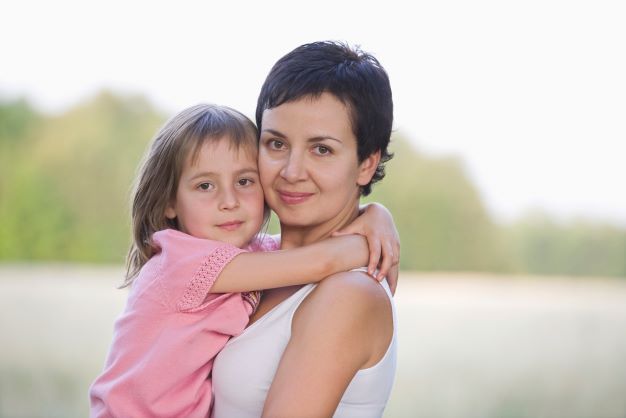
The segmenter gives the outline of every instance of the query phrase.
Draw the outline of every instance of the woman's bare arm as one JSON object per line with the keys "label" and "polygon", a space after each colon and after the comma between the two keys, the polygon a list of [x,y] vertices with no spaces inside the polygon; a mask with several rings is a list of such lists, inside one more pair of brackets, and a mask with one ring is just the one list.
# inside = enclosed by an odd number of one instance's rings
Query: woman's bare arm
{"label": "woman's bare arm", "polygon": [[211,293],[218,293],[248,291],[273,288],[317,282],[334,273],[345,271],[366,265],[368,258],[368,247],[364,237],[357,235],[347,235],[328,239],[309,245],[292,249],[267,252],[253,252],[240,254],[227,264],[221,272],[211,288]]}
{"label": "woman's bare arm", "polygon": [[292,324],[292,335],[283,355],[266,400],[263,413],[263,417],[331,417],[349,383],[359,370],[376,364],[388,349],[393,333],[393,325],[390,301],[381,285],[372,280],[363,280],[365,274],[357,272],[336,274],[320,283],[302,303],[296,312]]}

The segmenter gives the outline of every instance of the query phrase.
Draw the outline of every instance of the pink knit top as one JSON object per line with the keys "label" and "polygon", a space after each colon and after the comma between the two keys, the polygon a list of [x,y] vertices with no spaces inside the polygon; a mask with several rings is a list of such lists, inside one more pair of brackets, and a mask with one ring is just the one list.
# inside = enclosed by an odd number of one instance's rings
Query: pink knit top
{"label": "pink knit top", "polygon": [[[113,340],[103,372],[90,387],[91,417],[208,417],[211,406],[211,373],[214,359],[230,337],[242,333],[258,303],[261,292],[209,294],[212,285],[226,264],[244,250],[225,243],[196,238],[175,230],[164,230],[153,234],[153,242],[159,251],[143,267],[134,282],[124,311],[115,323]],[[277,249],[277,243],[266,236],[261,242],[257,241],[247,249],[253,251],[267,251]]]}

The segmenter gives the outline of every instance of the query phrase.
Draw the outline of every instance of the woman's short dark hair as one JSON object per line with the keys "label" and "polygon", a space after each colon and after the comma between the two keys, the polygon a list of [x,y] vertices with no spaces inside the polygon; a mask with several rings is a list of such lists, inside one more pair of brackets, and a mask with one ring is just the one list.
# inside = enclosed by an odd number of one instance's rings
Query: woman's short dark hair
{"label": "woman's short dark hair", "polygon": [[301,45],[278,60],[269,73],[263,85],[258,99],[256,111],[256,122],[260,131],[264,111],[304,97],[318,97],[325,92],[330,93],[346,105],[350,113],[353,133],[357,139],[357,155],[360,163],[373,153],[380,151],[381,159],[371,182],[361,188],[361,194],[366,197],[371,191],[372,184],[382,179],[385,175],[384,164],[393,156],[387,150],[391,135],[393,120],[393,108],[392,93],[387,73],[375,57],[357,47],[351,47],[345,43],[332,41],[323,41]]}

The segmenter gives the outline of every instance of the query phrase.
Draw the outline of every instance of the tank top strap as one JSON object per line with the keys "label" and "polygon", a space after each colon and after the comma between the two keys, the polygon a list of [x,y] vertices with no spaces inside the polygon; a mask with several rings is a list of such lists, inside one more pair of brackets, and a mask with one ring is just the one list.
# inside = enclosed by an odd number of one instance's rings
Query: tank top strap
{"label": "tank top strap", "polygon": [[245,329],[241,334],[239,339],[243,339],[246,335],[255,334],[257,329],[262,329],[276,322],[282,322],[282,326],[290,328],[291,320],[295,312],[304,298],[316,287],[316,284],[307,284],[288,297],[283,301],[271,309],[256,321]]}

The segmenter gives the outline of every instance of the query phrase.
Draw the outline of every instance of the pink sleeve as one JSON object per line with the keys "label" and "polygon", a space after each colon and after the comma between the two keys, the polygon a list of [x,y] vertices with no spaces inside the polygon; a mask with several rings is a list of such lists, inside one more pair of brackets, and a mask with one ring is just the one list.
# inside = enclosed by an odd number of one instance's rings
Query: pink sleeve
{"label": "pink sleeve", "polygon": [[203,309],[220,294],[210,294],[211,288],[225,266],[237,255],[245,251],[224,242],[196,238],[175,230],[165,230],[154,233],[153,240],[156,246],[161,249],[162,267],[160,284],[162,288],[162,292],[166,298],[165,302],[171,309],[181,312],[195,312]]}
{"label": "pink sleeve", "polygon": [[242,250],[223,243],[197,239],[176,231],[163,231],[154,235],[154,243],[160,250],[142,269],[129,294],[125,310],[116,322],[113,339],[104,370],[90,387],[91,417],[167,417],[208,416],[211,405],[211,372],[214,358],[231,336],[241,333],[248,322],[250,309],[239,293],[207,294],[215,279],[227,263]]}

